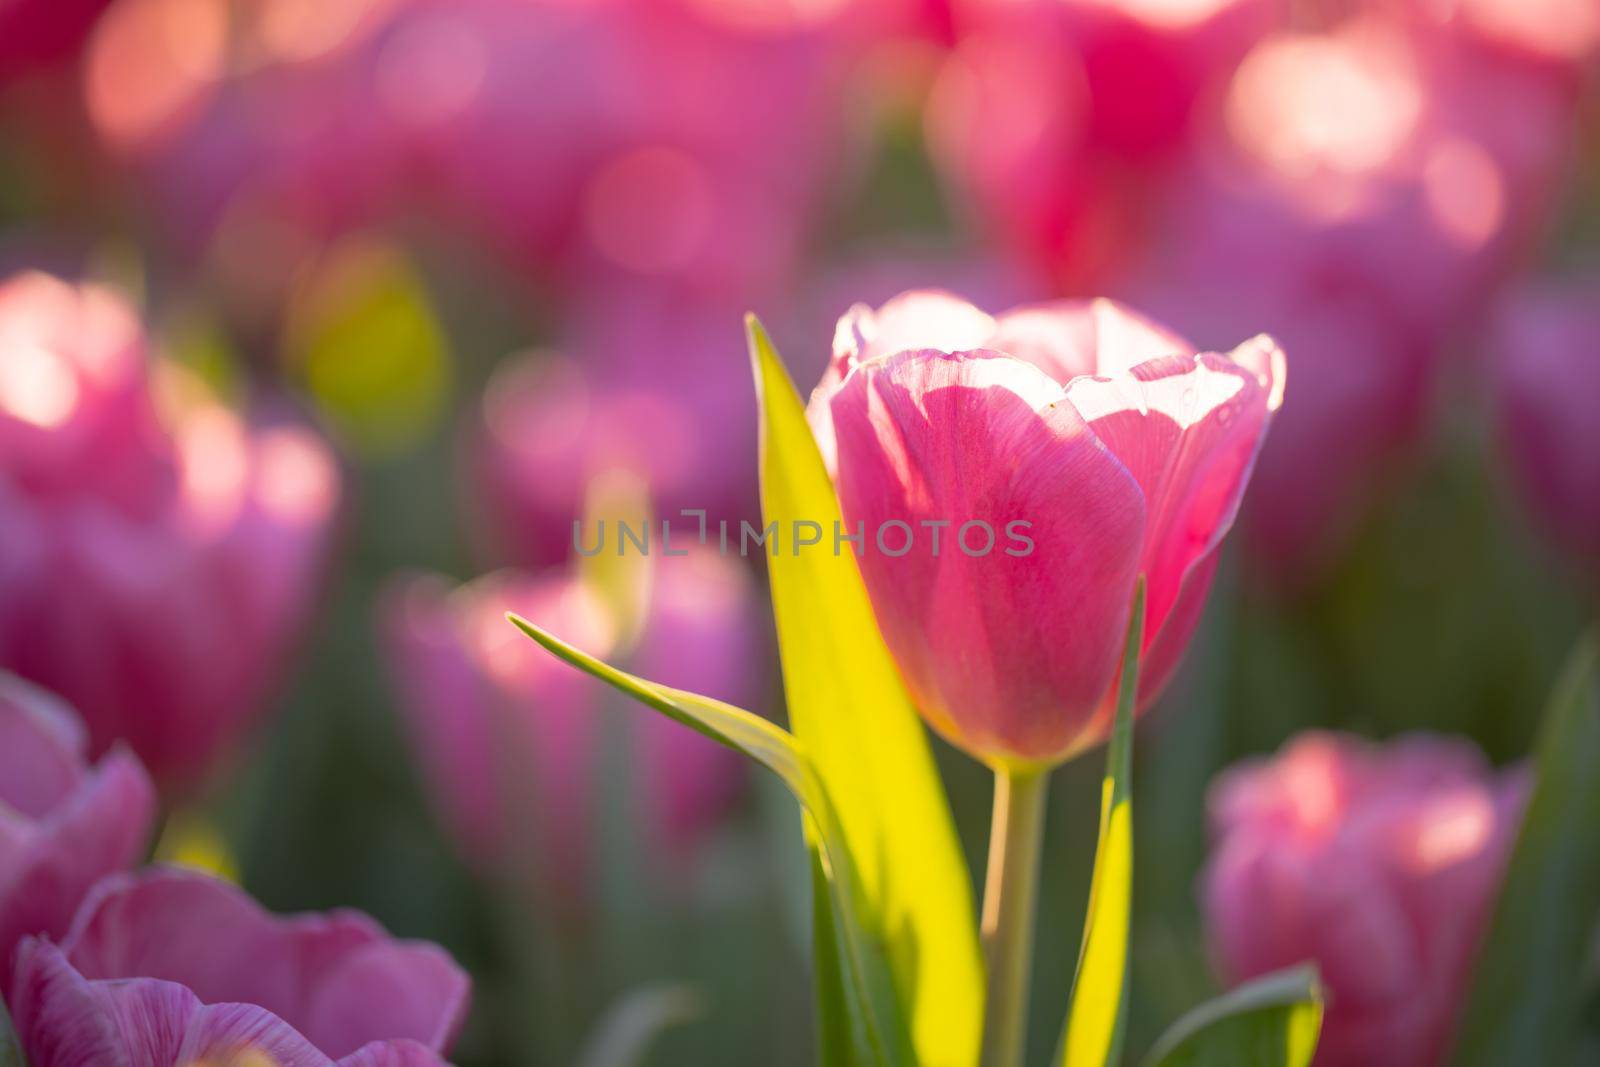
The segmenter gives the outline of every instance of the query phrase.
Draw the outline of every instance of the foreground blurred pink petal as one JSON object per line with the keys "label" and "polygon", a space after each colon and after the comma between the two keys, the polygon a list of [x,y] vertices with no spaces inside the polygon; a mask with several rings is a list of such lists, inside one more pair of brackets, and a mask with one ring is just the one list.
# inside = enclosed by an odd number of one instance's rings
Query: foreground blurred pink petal
{"label": "foreground blurred pink petal", "polygon": [[[504,621],[513,610],[596,656],[614,656],[616,629],[602,606],[579,582],[562,574],[501,572],[456,589],[433,576],[407,579],[392,590],[383,613],[392,673],[430,793],[464,853],[482,868],[519,880],[532,877],[577,901],[591,883],[604,753],[606,690],[543,652]],[[656,558],[652,600],[640,645],[623,663],[647,677],[735,702],[749,703],[759,674],[755,615],[747,576],[732,562],[698,549],[686,558]],[[701,836],[726,810],[742,777],[738,757],[715,743],[663,720],[632,719],[636,801],[647,839],[662,846],[657,858],[668,870],[690,858]]]}
{"label": "foreground blurred pink petal", "polygon": [[124,739],[165,787],[192,788],[235,745],[262,707],[313,602],[338,498],[338,473],[327,447],[308,428],[264,419],[253,424],[204,397],[171,400],[134,314],[117,295],[96,286],[74,286],[41,274],[23,274],[0,285],[0,506],[0,664],[61,694],[82,713],[95,754]]}
{"label": "foreground blurred pink petal", "polygon": [[1572,554],[1592,579],[1600,579],[1600,276],[1531,286],[1507,299],[1494,333],[1501,444],[1525,499],[1562,547]]}
{"label": "foreground blurred pink petal", "polygon": [[141,860],[151,835],[155,811],[155,791],[139,763],[123,750],[114,751],[93,767],[86,760],[88,739],[78,718],[56,697],[0,670],[0,993],[8,986],[12,950],[25,935],[40,934],[58,938],[66,933],[76,908],[92,886],[104,876]]}
{"label": "foreground blurred pink petal", "polygon": [[1051,764],[1102,740],[1109,728],[1112,688],[1134,580],[1142,572],[1149,582],[1140,704],[1148,705],[1170,676],[1199,616],[1220,542],[1231,523],[1271,416],[1282,400],[1283,356],[1269,339],[1257,338],[1228,356],[1196,355],[1184,341],[1110,301],[1066,302],[1016,310],[994,319],[947,293],[905,293],[876,312],[857,306],[840,321],[833,361],[807,411],[837,486],[847,527],[864,526],[861,567],[880,625],[921,711],[938,730],[981,759]]}
{"label": "foreground blurred pink petal", "polygon": [[432,944],[394,940],[366,916],[351,911],[275,918],[229,883],[193,872],[154,868],[138,875],[107,878],[83,905],[71,930],[58,944],[29,938],[18,952],[11,1010],[23,1047],[35,1067],[64,1067],[114,1062],[185,1063],[220,1055],[244,1063],[253,1052],[269,1063],[302,1065],[439,1064],[468,1010],[469,980],[445,952]]}
{"label": "foreground blurred pink petal", "polygon": [[1204,910],[1214,954],[1228,981],[1237,982],[1307,960],[1316,961],[1329,991],[1328,1011],[1316,1061],[1318,1067],[1427,1067],[1438,1062],[1447,1045],[1525,804],[1528,782],[1522,771],[1495,773],[1469,743],[1417,734],[1380,746],[1349,736],[1314,733],[1300,736],[1273,759],[1246,763],[1226,773],[1212,788],[1209,807],[1216,844],[1202,880]]}

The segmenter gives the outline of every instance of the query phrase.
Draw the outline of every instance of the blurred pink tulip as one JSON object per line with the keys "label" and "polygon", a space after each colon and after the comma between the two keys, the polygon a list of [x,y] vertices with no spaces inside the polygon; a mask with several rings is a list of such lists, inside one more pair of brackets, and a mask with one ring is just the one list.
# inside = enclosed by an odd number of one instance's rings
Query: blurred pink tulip
{"label": "blurred pink tulip", "polygon": [[59,693],[83,715],[95,755],[125,740],[164,787],[192,787],[235,744],[260,710],[311,607],[338,497],[338,473],[326,446],[306,429],[287,423],[248,424],[209,400],[176,401],[159,389],[146,340],[130,308],[110,291],[26,273],[0,285],[0,536],[0,664]]}
{"label": "blurred pink tulip", "polygon": [[[1235,73],[1176,198],[1162,216],[1162,234],[1121,291],[1206,344],[1235,337],[1242,328],[1269,329],[1295,354],[1298,399],[1264,452],[1245,514],[1252,567],[1282,588],[1300,587],[1317,578],[1367,513],[1366,503],[1404,469],[1396,460],[1422,435],[1444,354],[1479,318],[1489,296],[1519,265],[1549,216],[1571,148],[1570,109],[1535,83],[1480,68],[1409,37],[1399,25],[1368,16],[1325,33],[1271,35],[1251,52]],[[1362,103],[1330,110],[1330,98]]]}
{"label": "blurred pink tulip", "polygon": [[25,74],[44,68],[67,65],[76,55],[95,20],[109,4],[111,0],[5,0],[0,6],[0,87]]}
{"label": "blurred pink tulip", "polygon": [[140,764],[124,750],[115,750],[93,767],[87,760],[88,739],[78,718],[54,696],[0,670],[0,855],[0,993],[8,987],[12,951],[23,936],[37,934],[58,938],[66,933],[78,904],[101,877],[140,862],[151,835],[156,805],[154,789]]}
{"label": "blurred pink tulip", "polygon": [[485,392],[480,435],[471,448],[474,506],[483,512],[485,536],[494,558],[537,567],[560,563],[571,554],[573,519],[582,513],[585,488],[594,475],[618,467],[647,480],[657,514],[681,523],[680,509],[704,509],[712,523],[748,516],[755,499],[755,465],[750,445],[756,431],[739,320],[748,306],[736,300],[698,298],[676,286],[637,282],[584,292],[573,302],[560,356],[519,357],[500,368]]}
{"label": "blurred pink tulip", "polygon": [[837,116],[850,40],[848,6],[799,8],[786,4],[637,0],[575,4],[561,0],[365,0],[321,14],[309,3],[237,11],[187,0],[128,0],[97,33],[85,76],[87,106],[105,143],[146,181],[169,224],[194,249],[286,274],[304,248],[354,227],[391,224],[418,214],[496,250],[507,260],[558,286],[579,270],[682,279],[723,290],[776,280],[789,272],[840,158],[843,127]]}
{"label": "blurred pink tulip", "polygon": [[905,293],[875,312],[858,305],[840,321],[832,364],[809,405],[813,428],[835,478],[846,527],[864,526],[860,566],[881,628],[921,711],[937,730],[979,759],[1052,765],[1104,739],[1109,728],[1115,678],[1135,577],[1149,580],[1140,698],[1147,705],[1171,676],[1198,618],[1218,556],[1284,384],[1283,353],[1265,336],[1245,343],[1228,356],[1194,353],[1187,343],[1112,301],[1069,302],[1015,310],[994,318],[945,293]]}
{"label": "blurred pink tulip", "polygon": [[[613,654],[618,632],[607,612],[581,583],[564,575],[503,572],[453,590],[441,579],[421,576],[394,588],[382,616],[392,675],[429,791],[465,855],[480,867],[516,878],[533,877],[576,900],[591,880],[604,744],[603,688],[541,651],[506,622],[505,613],[514,610],[598,656]],[[655,559],[656,579],[640,646],[626,660],[632,668],[656,680],[738,702],[750,703],[759,673],[754,611],[747,575],[733,562],[696,549],[689,557]],[[635,800],[648,840],[660,846],[656,859],[668,870],[689,856],[701,835],[725,811],[742,776],[737,755],[661,718],[630,718]]]}
{"label": "blurred pink tulip", "polygon": [[155,867],[138,875],[107,877],[82,906],[70,932],[58,943],[30,938],[19,948],[10,1009],[21,1045],[33,1067],[70,1067],[127,1062],[172,1063],[289,1064],[304,1067],[439,1067],[467,1012],[470,981],[447,953],[432,944],[394,940],[367,916],[348,911],[280,918],[269,914],[236,887],[203,874]]}
{"label": "blurred pink tulip", "polygon": [[1299,737],[1274,759],[1247,763],[1228,772],[1212,787],[1210,806],[1216,845],[1202,880],[1204,909],[1216,958],[1229,981],[1240,981],[1308,960],[1316,962],[1328,991],[1328,1008],[1316,1061],[1317,1067],[1427,1067],[1440,1062],[1448,1042],[1521,817],[1529,780],[1520,772],[1495,773],[1469,743],[1419,734],[1380,746],[1347,736],[1314,733]]}
{"label": "blurred pink tulip", "polygon": [[960,0],[954,5],[957,42],[929,102],[926,123],[935,159],[946,178],[1001,238],[1061,289],[1073,292],[1101,288],[1128,267],[1151,236],[1151,201],[1165,195],[1171,164],[1186,152],[1199,104],[1221,84],[1248,47],[1272,25],[1272,5],[1258,0]]}
{"label": "blurred pink tulip", "polygon": [[1525,499],[1558,542],[1578,560],[1592,578],[1600,578],[1600,275],[1584,279],[1531,286],[1508,299],[1498,319],[1494,335],[1501,443]]}

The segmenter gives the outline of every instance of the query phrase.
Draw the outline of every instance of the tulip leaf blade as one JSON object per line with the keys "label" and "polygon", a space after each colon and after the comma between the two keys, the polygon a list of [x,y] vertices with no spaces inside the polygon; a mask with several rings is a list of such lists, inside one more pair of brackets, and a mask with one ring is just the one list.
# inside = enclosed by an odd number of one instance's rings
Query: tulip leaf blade
{"label": "tulip leaf blade", "polygon": [[828,918],[826,950],[836,988],[827,1002],[844,1008],[847,1016],[832,1020],[828,1032],[833,1041],[848,1040],[847,1048],[824,1049],[825,1063],[864,1067],[914,1067],[903,1037],[891,1028],[898,1019],[897,1003],[888,963],[876,939],[862,926],[859,882],[826,787],[797,739],[781,728],[748,711],[714,699],[650,682],[604,663],[513,612],[507,620],[550,653],[677,722],[752,758],[779,777],[802,807],[806,837],[818,883],[826,893]]}
{"label": "tulip leaf blade", "polygon": [[1301,966],[1259,977],[1189,1011],[1167,1030],[1143,1061],[1143,1067],[1309,1067],[1318,1042],[1323,1014],[1323,996],[1315,967]]}
{"label": "tulip leaf blade", "polygon": [[1600,781],[1594,770],[1600,763],[1600,636],[1592,631],[1578,642],[1546,706],[1534,757],[1536,779],[1488,934],[1474,969],[1474,983],[1456,1038],[1455,1067],[1485,1067],[1510,1063],[1570,1063],[1580,1023],[1582,976],[1600,906]]}
{"label": "tulip leaf blade", "polygon": [[1129,931],[1131,927],[1133,862],[1132,806],[1131,801],[1132,729],[1138,683],[1139,657],[1145,617],[1145,582],[1142,576],[1136,584],[1119,679],[1119,690],[1102,789],[1102,809],[1082,943],[1057,1062],[1063,1067],[1114,1067],[1120,1060],[1127,1013]]}
{"label": "tulip leaf blade", "polygon": [[0,1067],[28,1067],[27,1059],[22,1049],[4,1001],[0,999]]}
{"label": "tulip leaf blade", "polygon": [[973,1067],[980,1042],[983,975],[970,879],[928,740],[880,633],[856,560],[833,536],[844,529],[837,498],[792,380],[760,323],[747,318],[748,341],[761,411],[760,466],[763,521],[798,536],[798,522],[820,526],[823,542],[803,549],[796,543],[767,560],[790,724],[827,784],[860,877],[866,925],[883,941],[919,1067]]}

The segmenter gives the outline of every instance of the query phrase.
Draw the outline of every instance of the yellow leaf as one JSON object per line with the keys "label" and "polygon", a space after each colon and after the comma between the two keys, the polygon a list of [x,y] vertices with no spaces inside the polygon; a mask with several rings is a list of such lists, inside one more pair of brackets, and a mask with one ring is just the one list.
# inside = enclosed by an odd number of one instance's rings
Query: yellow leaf
{"label": "yellow leaf", "polygon": [[[976,1062],[981,1032],[982,970],[970,881],[926,735],[879,633],[851,546],[836,552],[835,530],[842,528],[838,503],[795,388],[763,329],[752,317],[747,324],[761,410],[761,492],[764,524],[777,523],[780,545],[768,562],[790,725],[826,786],[855,867],[872,931],[882,942],[920,1067],[969,1067]],[[795,523],[820,525],[821,543],[800,547]]]}

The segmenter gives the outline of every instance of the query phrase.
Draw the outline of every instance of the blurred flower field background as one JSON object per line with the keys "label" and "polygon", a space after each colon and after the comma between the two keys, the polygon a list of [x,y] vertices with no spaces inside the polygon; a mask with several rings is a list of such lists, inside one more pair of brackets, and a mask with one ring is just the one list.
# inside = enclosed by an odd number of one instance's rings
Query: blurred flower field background
{"label": "blurred flower field background", "polygon": [[[1064,297],[1112,296],[1218,352],[1265,330],[1283,346],[1290,378],[1179,679],[1137,729],[1137,864],[1129,1050],[1146,1050],[1170,1018],[1245,975],[1322,954],[1326,981],[1370,994],[1392,1064],[1419,1064],[1461,987],[1446,981],[1423,1024],[1385,1019],[1383,990],[1448,970],[1485,909],[1494,869],[1416,900],[1358,862],[1337,865],[1355,895],[1423,924],[1430,900],[1460,901],[1465,930],[1394,935],[1394,957],[1353,959],[1250,896],[1236,853],[1282,833],[1279,808],[1368,824],[1444,781],[1492,795],[1496,820],[1521,805],[1520,770],[1561,665],[1600,607],[1600,4],[1567,0],[0,0],[0,667],[70,705],[83,736],[45,745],[120,776],[131,753],[155,787],[120,781],[128,866],[147,818],[155,858],[217,872],[274,912],[358,908],[399,937],[437,942],[472,979],[453,1063],[600,1067],[639,1019],[667,1023],[642,1063],[815,1063],[810,960],[811,884],[792,803],[766,774],[549,657],[504,621],[513,610],[634,673],[782,718],[784,705],[762,559],[699,550],[613,573],[573,552],[573,519],[611,506],[757,523],[757,417],[742,316],[759,313],[804,391],[824,374],[841,314],[916,289],[947,289],[992,312]],[[1050,796],[1030,1050],[1041,1063],[1072,976],[1094,847],[1102,764],[1068,763]],[[982,870],[991,788],[982,767],[936,745],[970,870]],[[34,733],[1,731],[0,773],[26,777]],[[1590,965],[1581,1060],[1600,1059],[1600,992]],[[0,906],[0,946],[71,916],[11,916]],[[1,814],[44,818],[38,798],[0,782]],[[1294,959],[1266,959],[1250,923],[1275,924]],[[1378,1062],[1358,1042],[1324,1046],[1322,1064]],[[648,592],[619,612],[597,610],[594,589]],[[0,840],[0,904],[23,861]],[[3,675],[0,704],[51,699]],[[1476,843],[1504,851],[1502,821]]]}

